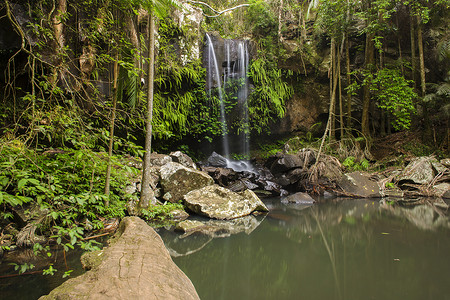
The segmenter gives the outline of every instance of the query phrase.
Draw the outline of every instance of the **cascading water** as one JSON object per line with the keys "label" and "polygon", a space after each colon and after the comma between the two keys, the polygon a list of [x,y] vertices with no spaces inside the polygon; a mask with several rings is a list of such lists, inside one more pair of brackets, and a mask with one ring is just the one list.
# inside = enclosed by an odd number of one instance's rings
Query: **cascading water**
{"label": "cascading water", "polygon": [[247,75],[248,71],[249,57],[247,45],[244,41],[239,41],[239,60],[240,64],[239,77],[243,80],[243,84],[240,88],[238,94],[238,101],[241,108],[240,110],[243,123],[242,124],[241,144],[243,148],[242,151],[244,157],[248,158],[250,153],[249,140],[249,130],[248,107],[247,99],[248,97],[248,77]]}
{"label": "cascading water", "polygon": [[[219,46],[215,49],[214,44],[210,35],[206,33],[207,47],[207,78],[210,98],[213,96],[211,91],[213,87],[217,88],[220,104],[220,120],[222,124],[223,137],[222,141],[223,147],[223,155],[227,160],[227,167],[233,168],[237,171],[249,170],[253,169],[247,161],[241,161],[237,162],[230,159],[230,148],[232,147],[234,153],[237,153],[247,159],[250,151],[249,142],[249,130],[248,109],[247,100],[249,92],[249,82],[247,74],[248,70],[249,60],[248,42],[243,40],[223,40],[223,46]],[[228,115],[226,114],[225,102],[235,106]],[[233,132],[229,133],[229,129],[230,123]]]}
{"label": "cascading water", "polygon": [[208,69],[207,67],[208,75],[209,95],[210,99],[212,98],[211,87],[214,86],[214,83],[217,84],[220,106],[220,111],[221,115],[220,120],[222,124],[223,138],[223,153],[226,158],[230,157],[229,156],[229,145],[227,131],[227,124],[225,114],[225,107],[223,95],[222,91],[220,74],[214,47],[214,45],[211,40],[210,36],[207,33],[206,35],[208,43]]}

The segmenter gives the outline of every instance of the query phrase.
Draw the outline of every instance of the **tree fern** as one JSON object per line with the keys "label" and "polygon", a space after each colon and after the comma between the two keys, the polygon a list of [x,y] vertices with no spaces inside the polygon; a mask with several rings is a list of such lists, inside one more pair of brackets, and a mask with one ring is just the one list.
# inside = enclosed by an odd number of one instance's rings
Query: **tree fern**
{"label": "tree fern", "polygon": [[255,86],[255,87],[249,98],[249,116],[254,127],[257,131],[261,131],[272,120],[274,116],[283,117],[285,112],[285,101],[291,97],[293,93],[293,87],[283,80],[283,78],[281,70],[269,65],[264,59],[257,59],[251,65],[249,75]]}

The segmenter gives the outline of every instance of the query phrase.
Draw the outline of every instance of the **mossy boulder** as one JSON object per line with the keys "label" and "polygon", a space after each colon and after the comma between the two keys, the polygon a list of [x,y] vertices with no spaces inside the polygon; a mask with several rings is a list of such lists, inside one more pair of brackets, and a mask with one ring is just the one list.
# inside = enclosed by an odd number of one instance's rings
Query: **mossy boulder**
{"label": "mossy boulder", "polygon": [[191,191],[210,185],[214,184],[213,178],[206,173],[186,167],[178,163],[171,162],[162,166],[160,170],[161,180],[161,184],[163,191],[163,199],[172,203],[176,203],[183,199],[183,196]]}
{"label": "mossy boulder", "polygon": [[254,192],[247,190],[240,193],[236,193],[217,185],[211,185],[190,192],[184,196],[185,205],[192,211],[198,214],[206,216],[210,218],[219,219],[232,219],[248,215],[255,211],[269,212],[267,208]]}

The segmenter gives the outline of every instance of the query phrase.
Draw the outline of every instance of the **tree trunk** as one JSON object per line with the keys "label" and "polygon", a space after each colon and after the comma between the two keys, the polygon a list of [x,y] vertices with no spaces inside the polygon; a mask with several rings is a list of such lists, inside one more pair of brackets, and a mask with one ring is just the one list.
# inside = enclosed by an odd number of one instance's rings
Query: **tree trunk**
{"label": "tree trunk", "polygon": [[139,207],[144,209],[148,208],[150,204],[156,204],[154,200],[154,193],[150,186],[150,181],[151,177],[150,173],[151,161],[150,159],[151,155],[152,124],[153,97],[154,91],[154,77],[155,43],[155,26],[153,12],[149,11],[148,22],[148,49],[149,53],[148,76],[147,110],[146,123],[145,152],[143,163],[143,174],[141,184],[141,194],[139,203]]}
{"label": "tree trunk", "polygon": [[426,93],[426,85],[425,74],[424,57],[423,46],[422,31],[422,27],[420,23],[420,17],[417,17],[418,26],[417,31],[419,55],[420,67],[421,88],[421,96],[424,97]]}
{"label": "tree trunk", "polygon": [[398,49],[399,53],[399,57],[401,64],[401,71],[403,77],[404,75],[404,68],[403,64],[402,51],[400,35],[399,23],[398,19],[398,15],[397,14],[396,19],[397,33]]}
{"label": "tree trunk", "polygon": [[[67,12],[67,0],[58,0],[58,4],[55,12],[52,18],[53,31],[56,45],[55,52],[56,58],[57,56],[58,65],[61,66],[62,62],[61,54],[63,50],[65,44],[65,40],[63,30],[64,30],[63,17]],[[54,67],[52,72],[52,76],[50,80],[54,86],[55,86],[58,81],[58,76],[61,75],[62,77],[63,68]]]}
{"label": "tree trunk", "polygon": [[[361,124],[361,131],[364,137],[370,137],[369,121],[370,99],[370,84],[366,83],[363,89],[363,106]],[[373,34],[371,33],[367,33],[366,36],[365,60],[365,66],[367,72],[370,67],[371,69],[374,61],[374,55]]]}
{"label": "tree trunk", "polygon": [[282,32],[282,17],[283,7],[284,5],[283,0],[280,0],[279,12],[278,17],[278,33],[279,41],[282,42],[283,42]]}
{"label": "tree trunk", "polygon": [[337,81],[338,75],[336,69],[336,61],[335,40],[336,39],[332,38],[331,43],[331,65],[330,98],[330,103],[329,118],[328,122],[330,123],[329,127],[330,131],[329,133],[330,141],[334,139],[335,137],[335,110]]}
{"label": "tree trunk", "polygon": [[[346,65],[347,85],[350,86],[351,84],[351,76],[350,63],[349,44],[348,35],[347,33],[345,37],[346,51]],[[352,115],[351,117],[352,102],[351,104],[352,98],[351,92],[349,89],[347,92],[347,126],[349,131],[351,130],[352,126]]]}
{"label": "tree trunk", "polygon": [[411,59],[412,75],[412,79],[414,83],[414,87],[416,90],[417,86],[415,78],[416,68],[416,63],[415,38],[415,31],[414,27],[415,21],[413,16],[413,12],[411,10],[410,17],[410,25],[411,45]]}
{"label": "tree trunk", "polygon": [[[113,73],[113,99],[110,125],[110,129],[108,158],[108,162],[105,183],[105,188],[104,193],[109,196],[110,190],[110,185],[111,171],[112,161],[111,161],[114,143],[114,131],[116,114],[117,100],[117,86],[119,73],[118,62],[119,58],[118,49],[116,49],[114,66]],[[107,201],[105,206],[109,206],[109,201]]]}
{"label": "tree trunk", "polygon": [[344,123],[343,114],[344,116],[343,109],[342,89],[341,82],[341,71],[340,67],[341,61],[341,54],[342,50],[337,53],[337,72],[336,76],[337,76],[339,91],[338,89],[339,97],[339,113],[340,133],[340,139],[344,139]]}
{"label": "tree trunk", "polygon": [[66,0],[58,0],[58,6],[52,20],[53,22],[53,26],[55,38],[56,44],[57,42],[57,46],[60,50],[64,46],[63,23],[62,18],[63,20],[63,16],[67,11],[67,4]]}
{"label": "tree trunk", "polygon": [[428,142],[431,138],[431,130],[430,121],[429,117],[427,104],[424,100],[426,93],[426,80],[425,75],[424,54],[423,47],[422,28],[421,21],[419,16],[417,16],[417,22],[418,24],[417,31],[419,55],[420,66],[421,88],[422,105],[423,109],[424,127],[424,139]]}

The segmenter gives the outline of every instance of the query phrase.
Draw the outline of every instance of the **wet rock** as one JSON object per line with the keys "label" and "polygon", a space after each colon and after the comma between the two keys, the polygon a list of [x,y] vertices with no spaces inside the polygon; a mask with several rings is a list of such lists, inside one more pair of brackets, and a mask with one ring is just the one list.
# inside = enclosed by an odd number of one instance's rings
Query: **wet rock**
{"label": "wet rock", "polygon": [[282,187],[278,184],[274,182],[267,180],[258,180],[258,184],[259,182],[263,187],[264,191],[270,192],[272,196],[273,195],[281,195],[282,191]]}
{"label": "wet rock", "polygon": [[302,168],[303,166],[303,161],[299,156],[290,154],[284,154],[278,153],[276,159],[271,164],[269,168],[272,174],[278,174],[286,172],[289,170],[297,168]]}
{"label": "wet rock", "polygon": [[196,169],[197,169],[197,166],[189,156],[185,154],[180,151],[178,151],[170,153],[170,157],[171,157],[173,162],[179,163],[184,166],[189,168]]}
{"label": "wet rock", "polygon": [[282,174],[284,175],[282,175],[275,179],[277,184],[278,184],[283,187],[289,186],[291,183],[291,181],[286,176],[286,175]]}
{"label": "wet rock", "polygon": [[247,189],[252,190],[259,188],[260,187],[256,184],[252,183],[249,179],[245,178],[238,180],[229,185],[228,186],[227,188],[234,192],[241,192]]}
{"label": "wet rock", "polygon": [[227,165],[227,159],[219,154],[215,152],[213,152],[208,158],[206,162],[207,167],[208,166],[219,167],[226,167]]}
{"label": "wet rock", "polygon": [[243,181],[242,180],[238,180],[229,185],[228,186],[227,188],[232,191],[234,192],[238,192],[242,191],[246,189],[246,187]]}
{"label": "wet rock", "polygon": [[89,271],[78,277],[70,279],[54,290],[48,295],[39,299],[153,299],[199,299],[197,292],[188,277],[174,264],[159,235],[142,220],[136,217],[127,217],[122,220],[115,238],[111,245],[100,252],[103,259]]}
{"label": "wet rock", "polygon": [[351,172],[343,175],[341,179],[337,181],[338,186],[343,190],[343,192],[349,195],[357,197],[366,198],[381,197],[380,189],[376,181],[371,178],[371,175],[365,172]]}
{"label": "wet rock", "polygon": [[184,198],[182,197],[191,191],[214,184],[212,177],[205,173],[200,171],[188,168],[178,163],[170,162],[161,167],[160,171],[161,179],[161,184],[164,194],[164,200],[176,203]]}
{"label": "wet rock", "polygon": [[238,179],[239,175],[234,170],[227,168],[208,166],[202,166],[201,170],[208,173],[214,180],[217,183],[222,186],[227,186],[232,182]]}
{"label": "wet rock", "polygon": [[311,196],[306,193],[302,192],[299,192],[282,199],[281,202],[287,204],[292,204],[290,203],[297,204],[311,204],[315,203],[315,201]]}
{"label": "wet rock", "polygon": [[434,157],[419,157],[412,160],[400,174],[396,179],[399,183],[399,185],[406,183],[425,184],[429,184],[439,172],[443,171],[446,169],[444,165],[440,164]]}
{"label": "wet rock", "polygon": [[296,169],[289,171],[286,175],[286,177],[289,181],[290,184],[293,184],[302,180],[308,177],[308,174],[306,170],[302,169]]}
{"label": "wet rock", "polygon": [[269,211],[262,201],[252,191],[247,190],[242,193],[238,194],[217,185],[211,185],[200,189],[194,190],[184,196],[184,200],[185,204],[189,209],[198,214],[217,219],[232,219],[248,215],[254,211]]}
{"label": "wet rock", "polygon": [[253,190],[258,188],[259,186],[256,184],[252,182],[247,178],[244,178],[240,181],[245,185],[246,189]]}

